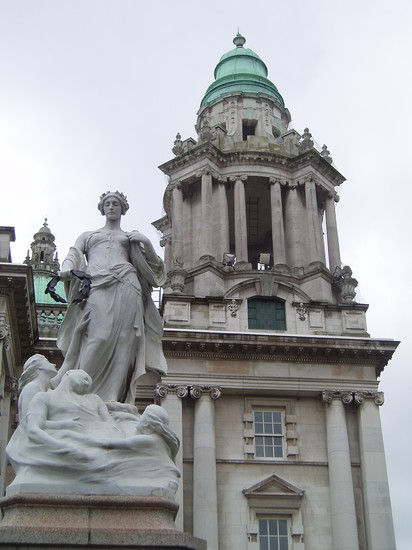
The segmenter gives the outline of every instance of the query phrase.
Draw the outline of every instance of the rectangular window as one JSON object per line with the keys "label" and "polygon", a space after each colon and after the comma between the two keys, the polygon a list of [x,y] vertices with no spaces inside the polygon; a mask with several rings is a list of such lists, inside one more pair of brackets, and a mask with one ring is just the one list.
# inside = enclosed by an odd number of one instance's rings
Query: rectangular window
{"label": "rectangular window", "polygon": [[284,413],[280,411],[255,410],[253,413],[254,425],[254,436],[255,458],[284,458]]}
{"label": "rectangular window", "polygon": [[262,519],[259,519],[258,523],[259,535],[259,550],[289,550],[290,546],[289,546],[288,523],[287,519],[273,518],[266,518]]}
{"label": "rectangular window", "polygon": [[269,299],[253,298],[248,300],[248,328],[251,329],[276,330],[286,330],[286,326],[285,305],[282,301],[274,299]]}
{"label": "rectangular window", "polygon": [[242,120],[243,140],[243,141],[247,141],[247,138],[250,134],[250,136],[254,136],[255,135],[257,122],[256,120],[252,120],[244,119],[246,120]]}

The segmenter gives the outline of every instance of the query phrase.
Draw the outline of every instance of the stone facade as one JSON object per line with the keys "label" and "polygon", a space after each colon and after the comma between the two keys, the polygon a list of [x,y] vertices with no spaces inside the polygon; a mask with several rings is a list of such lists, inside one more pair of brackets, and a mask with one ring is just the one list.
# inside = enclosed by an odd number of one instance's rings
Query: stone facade
{"label": "stone facade", "polygon": [[[235,49],[221,57],[215,72],[216,79],[206,93],[199,109],[196,126],[199,139],[176,137],[173,148],[174,158],[160,167],[170,180],[164,195],[165,216],[153,224],[161,232],[168,275],[161,307],[164,323],[163,346],[168,365],[168,375],[160,377],[150,372],[139,380],[135,402],[141,410],[154,400],[168,410],[171,426],[182,442],[176,461],[183,474],[176,498],[180,506],[175,525],[186,533],[207,541],[209,550],[246,550],[267,548],[270,539],[288,550],[390,550],[395,544],[379,412],[384,400],[377,381],[399,342],[369,338],[366,322],[367,305],[356,302],[356,281],[349,266],[341,266],[336,214],[337,190],[345,178],[336,170],[326,146],[318,150],[307,127],[302,134],[288,128],[291,116],[275,86],[267,78],[267,67],[253,51],[244,48],[244,38],[235,38]],[[35,302],[31,271],[45,267],[35,261],[56,263],[54,237],[40,228],[25,266],[10,264],[9,241],[15,236],[11,228],[0,228],[0,390],[1,484],[6,485],[4,448],[16,420],[16,382],[25,358],[38,351],[59,365],[62,357],[54,344],[58,326],[42,325],[40,315],[64,311],[64,306]],[[50,248],[42,250],[42,238],[46,237]]]}

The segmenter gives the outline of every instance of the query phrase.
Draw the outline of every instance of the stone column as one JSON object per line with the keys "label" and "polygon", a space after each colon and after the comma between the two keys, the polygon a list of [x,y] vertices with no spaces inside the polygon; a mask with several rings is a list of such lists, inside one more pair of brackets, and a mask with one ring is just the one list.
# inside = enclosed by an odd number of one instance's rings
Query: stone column
{"label": "stone column", "polygon": [[395,550],[396,546],[386,465],[379,411],[378,407],[384,403],[384,397],[382,392],[355,392],[355,402],[360,405],[358,411],[358,418],[360,453],[364,511],[367,543],[367,547],[374,550]]}
{"label": "stone column", "polygon": [[183,266],[183,199],[181,182],[178,181],[173,184],[172,195],[172,264],[174,265],[178,263]]}
{"label": "stone column", "polygon": [[229,237],[229,221],[228,206],[226,188],[226,179],[220,179],[218,184],[217,201],[218,229],[216,238],[218,249],[217,258],[220,263],[223,259],[223,254],[229,252],[230,252]]}
{"label": "stone column", "polygon": [[277,178],[268,178],[271,185],[271,211],[272,233],[273,255],[273,265],[282,264],[286,264],[285,241],[283,219],[283,212],[281,192],[281,181]]}
{"label": "stone column", "polygon": [[160,242],[160,246],[165,248],[164,249],[164,260],[166,272],[167,274],[172,268],[172,252],[171,247],[172,239],[170,235],[167,236],[162,238]]}
{"label": "stone column", "polygon": [[326,222],[327,236],[329,260],[329,268],[332,274],[333,274],[337,266],[341,267],[341,263],[339,243],[335,208],[334,203],[338,202],[339,198],[337,195],[329,195],[326,201],[325,207],[326,215]]}
{"label": "stone column", "polygon": [[16,378],[5,375],[8,370],[4,358],[8,355],[8,361],[10,365],[10,356],[12,344],[9,325],[1,317],[0,322],[0,487],[1,495],[4,495],[6,487],[6,478],[7,458],[5,453],[5,449],[8,442],[10,431],[10,420],[11,406],[13,401],[17,401],[18,393],[17,389],[18,383]]}
{"label": "stone column", "polygon": [[315,182],[312,176],[308,176],[305,180],[305,196],[306,206],[307,228],[308,258],[309,263],[322,261],[322,253],[323,243],[320,237],[321,233],[319,226],[319,213],[318,209]]}
{"label": "stone column", "polygon": [[213,220],[212,197],[212,173],[207,169],[206,169],[196,174],[197,177],[201,176],[201,224],[199,238],[199,254],[200,258],[213,256],[212,251]]}
{"label": "stone column", "polygon": [[188,389],[185,385],[168,384],[170,385],[158,384],[156,388],[156,395],[161,406],[165,408],[169,416],[169,424],[171,429],[175,432],[179,439],[180,443],[180,447],[175,459],[176,466],[179,468],[181,475],[178,489],[176,493],[176,501],[179,505],[179,510],[175,522],[177,528],[183,531],[184,527],[183,523],[184,519],[184,509],[183,488],[184,484],[183,467],[183,451],[182,447],[183,443],[182,414],[182,399],[188,395]]}
{"label": "stone column", "polygon": [[319,228],[320,238],[322,245],[321,249],[322,251],[322,258],[321,260],[325,266],[327,265],[326,261],[325,248],[325,242],[323,228],[323,222],[324,210],[320,209],[319,209],[318,213],[319,217]]}
{"label": "stone column", "polygon": [[220,397],[221,393],[218,387],[193,386],[190,391],[191,395],[195,400],[194,435],[193,490],[193,532],[194,536],[205,539],[207,543],[208,550],[218,550],[218,528],[217,505],[216,459],[215,438],[214,400]]}
{"label": "stone column", "polygon": [[172,191],[172,262],[171,285],[173,291],[177,293],[181,293],[184,287],[185,273],[183,270],[183,198],[181,182],[178,181],[173,184]]}
{"label": "stone column", "polygon": [[307,265],[306,237],[307,231],[306,219],[301,196],[298,187],[298,183],[292,183],[288,185],[285,202],[285,238],[287,258],[287,264],[291,267],[299,267]]}
{"label": "stone column", "polygon": [[326,407],[326,418],[327,440],[331,509],[333,537],[333,550],[359,550],[355,504],[349,445],[344,404],[350,403],[353,399],[352,393],[333,392],[323,391],[322,400]]}
{"label": "stone column", "polygon": [[248,263],[247,223],[246,201],[245,194],[245,183],[247,180],[247,175],[241,175],[237,176],[233,176],[229,179],[234,182],[234,217],[235,239],[235,254],[237,263]]}

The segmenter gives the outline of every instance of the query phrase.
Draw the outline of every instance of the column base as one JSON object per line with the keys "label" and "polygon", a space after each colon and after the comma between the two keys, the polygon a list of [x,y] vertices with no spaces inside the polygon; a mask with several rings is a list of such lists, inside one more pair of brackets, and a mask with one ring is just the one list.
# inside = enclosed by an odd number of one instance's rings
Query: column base
{"label": "column base", "polygon": [[175,527],[174,522],[179,506],[174,502],[160,497],[139,497],[59,495],[21,494],[0,499],[3,518],[0,522],[0,547],[7,549],[24,549],[44,548],[59,550],[78,548],[113,549],[141,549],[150,550],[160,548],[177,549],[206,550],[206,542],[181,532]]}

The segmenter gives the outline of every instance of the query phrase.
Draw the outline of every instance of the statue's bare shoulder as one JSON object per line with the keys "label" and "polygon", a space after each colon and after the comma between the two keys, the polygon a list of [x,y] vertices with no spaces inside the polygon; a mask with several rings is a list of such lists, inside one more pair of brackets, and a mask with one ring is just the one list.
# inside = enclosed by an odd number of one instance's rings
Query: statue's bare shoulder
{"label": "statue's bare shoulder", "polygon": [[93,231],[85,231],[87,232],[83,232],[76,240],[74,246],[83,252],[87,251],[86,250],[86,243]]}

